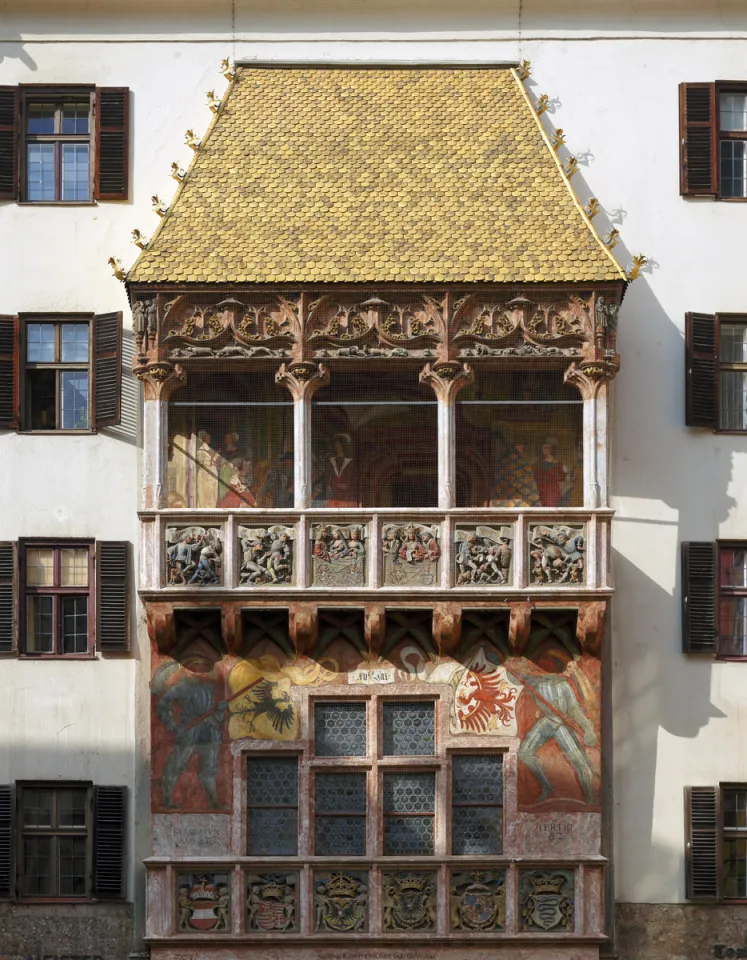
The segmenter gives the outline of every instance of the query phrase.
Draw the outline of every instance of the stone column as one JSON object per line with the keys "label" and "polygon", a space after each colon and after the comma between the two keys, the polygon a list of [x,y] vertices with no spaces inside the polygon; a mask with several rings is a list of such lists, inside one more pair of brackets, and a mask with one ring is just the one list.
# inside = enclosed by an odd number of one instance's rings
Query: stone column
{"label": "stone column", "polygon": [[305,361],[299,361],[288,365],[282,364],[275,377],[276,382],[288,388],[294,400],[294,507],[299,510],[308,508],[312,492],[311,469],[312,462],[311,451],[311,398],[318,388],[329,382],[329,372],[323,365]]}
{"label": "stone column", "polygon": [[178,389],[186,383],[186,375],[181,366],[159,361],[136,371],[135,375],[144,385],[143,446],[143,479],[141,500],[143,509],[161,509],[167,505],[166,454],[168,435],[168,399]]}
{"label": "stone column", "polygon": [[609,492],[608,463],[608,428],[607,415],[608,386],[619,368],[619,361],[615,354],[613,359],[573,363],[564,374],[564,381],[576,385],[583,399],[583,457],[584,479],[584,506],[591,509],[608,506]]}
{"label": "stone column", "polygon": [[434,365],[426,364],[419,377],[420,382],[430,385],[436,395],[438,402],[438,506],[442,509],[449,509],[455,506],[456,495],[455,484],[455,397],[462,387],[473,382],[474,376],[472,369],[467,363],[461,364],[456,361],[442,361]]}

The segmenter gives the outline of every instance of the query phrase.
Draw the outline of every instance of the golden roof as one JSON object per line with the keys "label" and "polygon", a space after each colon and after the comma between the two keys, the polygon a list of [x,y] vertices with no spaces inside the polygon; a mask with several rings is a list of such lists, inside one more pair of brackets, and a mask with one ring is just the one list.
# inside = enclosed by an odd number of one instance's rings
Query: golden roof
{"label": "golden roof", "polygon": [[240,67],[170,209],[126,279],[132,282],[537,282],[624,281],[624,273],[588,222],[517,75],[512,69],[264,67]]}

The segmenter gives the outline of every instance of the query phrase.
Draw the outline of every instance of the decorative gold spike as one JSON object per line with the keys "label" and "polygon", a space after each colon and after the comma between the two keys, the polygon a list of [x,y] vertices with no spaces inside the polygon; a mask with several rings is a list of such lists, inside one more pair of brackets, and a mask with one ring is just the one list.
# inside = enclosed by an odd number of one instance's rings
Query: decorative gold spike
{"label": "decorative gold spike", "polygon": [[185,132],[185,141],[188,146],[195,152],[199,149],[200,141],[196,136],[193,130],[190,129]]}
{"label": "decorative gold spike", "polygon": [[639,254],[633,257],[632,263],[629,267],[626,275],[628,280],[631,281],[635,280],[640,274],[642,268],[648,262],[648,258],[645,255]]}
{"label": "decorative gold spike", "polygon": [[540,116],[547,111],[549,98],[547,94],[542,94],[539,98],[536,105],[536,111],[538,116]]}
{"label": "decorative gold spike", "polygon": [[517,72],[519,79],[523,81],[527,79],[531,74],[531,63],[527,60],[523,60],[517,68]]}
{"label": "decorative gold spike", "polygon": [[153,211],[160,217],[164,217],[168,210],[168,208],[158,196],[155,195],[151,197]]}
{"label": "decorative gold spike", "polygon": [[148,241],[137,228],[132,231],[132,239],[135,244],[142,250],[146,248]]}
{"label": "decorative gold spike", "polygon": [[569,179],[573,177],[578,171],[578,161],[576,157],[571,156],[567,165],[564,166],[564,171]]}
{"label": "decorative gold spike", "polygon": [[599,211],[599,203],[598,198],[590,197],[585,207],[583,208],[589,219],[593,219],[597,215]]}
{"label": "decorative gold spike", "polygon": [[221,102],[220,98],[216,97],[214,90],[209,90],[206,95],[207,97],[207,103],[210,109],[213,113],[217,113],[220,108]]}
{"label": "decorative gold spike", "polygon": [[124,281],[126,275],[120,258],[110,257],[107,262],[111,266],[114,277],[120,281]]}
{"label": "decorative gold spike", "polygon": [[228,81],[234,78],[236,74],[235,66],[229,58],[224,58],[221,62],[220,72]]}
{"label": "decorative gold spike", "polygon": [[607,245],[608,249],[612,250],[616,246],[619,235],[619,230],[616,228],[612,228],[609,234],[608,234],[603,238],[603,242]]}
{"label": "decorative gold spike", "polygon": [[564,132],[562,128],[558,128],[552,136],[551,141],[553,148],[556,152],[559,148],[565,144]]}
{"label": "decorative gold spike", "polygon": [[181,168],[179,166],[177,162],[172,162],[171,166],[171,170],[170,174],[172,178],[180,182],[184,179],[185,171]]}

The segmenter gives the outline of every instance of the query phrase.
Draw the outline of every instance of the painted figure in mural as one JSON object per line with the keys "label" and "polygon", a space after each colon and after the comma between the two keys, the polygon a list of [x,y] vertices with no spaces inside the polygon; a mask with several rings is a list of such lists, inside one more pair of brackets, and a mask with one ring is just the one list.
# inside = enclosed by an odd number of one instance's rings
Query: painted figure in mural
{"label": "painted figure in mural", "polygon": [[534,469],[523,443],[516,443],[511,448],[509,452],[500,463],[494,494],[494,498],[490,500],[490,507],[507,507],[542,506]]}
{"label": "painted figure in mural", "polygon": [[196,501],[198,507],[215,507],[218,501],[219,479],[219,455],[211,446],[211,434],[205,430],[199,430],[197,436],[199,442],[195,456],[199,467],[197,474],[197,496]]}
{"label": "painted figure in mural", "polygon": [[270,468],[262,488],[263,502],[272,507],[292,507],[294,502],[294,476],[293,471],[294,461],[293,454],[285,453],[281,457],[277,465]]}
{"label": "painted figure in mural", "polygon": [[522,741],[518,756],[538,781],[541,789],[537,802],[541,803],[553,795],[553,788],[538,753],[545,744],[552,740],[556,742],[573,768],[587,804],[593,803],[593,783],[596,772],[592,766],[585,749],[596,745],[597,739],[593,722],[586,714],[581,706],[582,698],[574,679],[576,664],[572,660],[567,666],[554,662],[549,672],[539,675],[512,665],[512,669],[524,685],[524,694],[533,697],[537,710],[537,719]]}
{"label": "painted figure in mural", "polygon": [[354,466],[351,451],[351,439],[348,434],[340,433],[333,436],[333,454],[328,461],[328,475],[327,482],[329,498],[327,503],[328,507],[353,507],[358,505],[355,488]]}
{"label": "painted figure in mural", "polygon": [[174,745],[162,772],[161,783],[164,809],[174,809],[174,791],[180,777],[185,771],[192,756],[197,755],[199,781],[212,808],[218,808],[217,776],[219,752],[228,705],[226,701],[216,702],[216,690],[211,673],[212,664],[200,658],[193,658],[183,664],[189,672],[161,694],[156,705],[156,715],[164,726],[174,737]]}
{"label": "painted figure in mural", "polygon": [[542,506],[553,507],[566,505],[567,498],[573,484],[573,473],[557,458],[557,442],[552,439],[548,439],[541,445],[540,458],[535,468],[535,478]]}

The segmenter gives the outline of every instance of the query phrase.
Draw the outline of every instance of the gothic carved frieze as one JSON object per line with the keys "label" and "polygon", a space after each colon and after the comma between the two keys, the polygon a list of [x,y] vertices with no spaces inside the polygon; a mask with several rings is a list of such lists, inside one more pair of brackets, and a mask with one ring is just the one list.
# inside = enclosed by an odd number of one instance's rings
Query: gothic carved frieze
{"label": "gothic carved frieze", "polygon": [[332,933],[351,933],[368,929],[368,876],[365,872],[353,871],[338,871],[336,872],[316,872],[314,878],[315,930]]}
{"label": "gothic carved frieze", "polygon": [[203,873],[179,873],[176,878],[177,890],[177,929],[180,934],[211,933],[228,932],[231,928],[231,910],[230,877],[229,873],[216,873],[208,871]]}
{"label": "gothic carved frieze", "polygon": [[247,928],[248,932],[269,933],[293,933],[299,930],[298,914],[299,910],[298,898],[299,884],[299,873],[250,873],[246,874],[247,912]]}
{"label": "gothic carved frieze", "polygon": [[574,874],[573,870],[552,869],[548,870],[520,870],[519,890],[521,917],[521,930],[527,932],[572,932],[574,928]]}
{"label": "gothic carved frieze", "polygon": [[223,534],[221,528],[188,525],[166,528],[166,542],[167,586],[219,586],[223,584],[222,556],[223,552]]}
{"label": "gothic carved frieze", "polygon": [[366,582],[366,563],[367,555],[366,542],[368,534],[366,527],[357,524],[341,525],[316,524],[311,527],[311,536],[313,541],[312,556],[312,581],[315,586],[329,586],[338,587],[361,586]]}
{"label": "gothic carved frieze", "polygon": [[438,540],[440,532],[439,524],[426,525],[413,522],[404,524],[390,523],[384,525],[382,533],[381,549],[383,560],[383,585],[400,586],[416,585],[437,586],[440,578],[440,560],[441,552]]}
{"label": "gothic carved frieze", "polygon": [[385,932],[410,932],[436,930],[436,875],[429,871],[408,871],[383,873],[382,880],[383,928]]}
{"label": "gothic carved frieze", "polygon": [[586,551],[585,524],[545,524],[530,524],[528,528],[528,551],[530,582],[537,586],[565,584],[576,585],[586,583],[586,568],[585,557]]}
{"label": "gothic carved frieze", "polygon": [[239,542],[239,581],[242,586],[250,587],[263,586],[281,586],[294,583],[294,528],[282,525],[276,525],[265,527],[251,527],[240,525],[238,534]]}
{"label": "gothic carved frieze", "polygon": [[450,879],[450,919],[452,931],[487,932],[499,931],[505,929],[506,911],[506,876],[503,870],[492,871],[452,872]]}
{"label": "gothic carved frieze", "polygon": [[455,531],[455,581],[457,586],[485,586],[511,583],[512,577],[513,539],[513,526],[494,527],[483,525],[473,527],[457,527]]}

